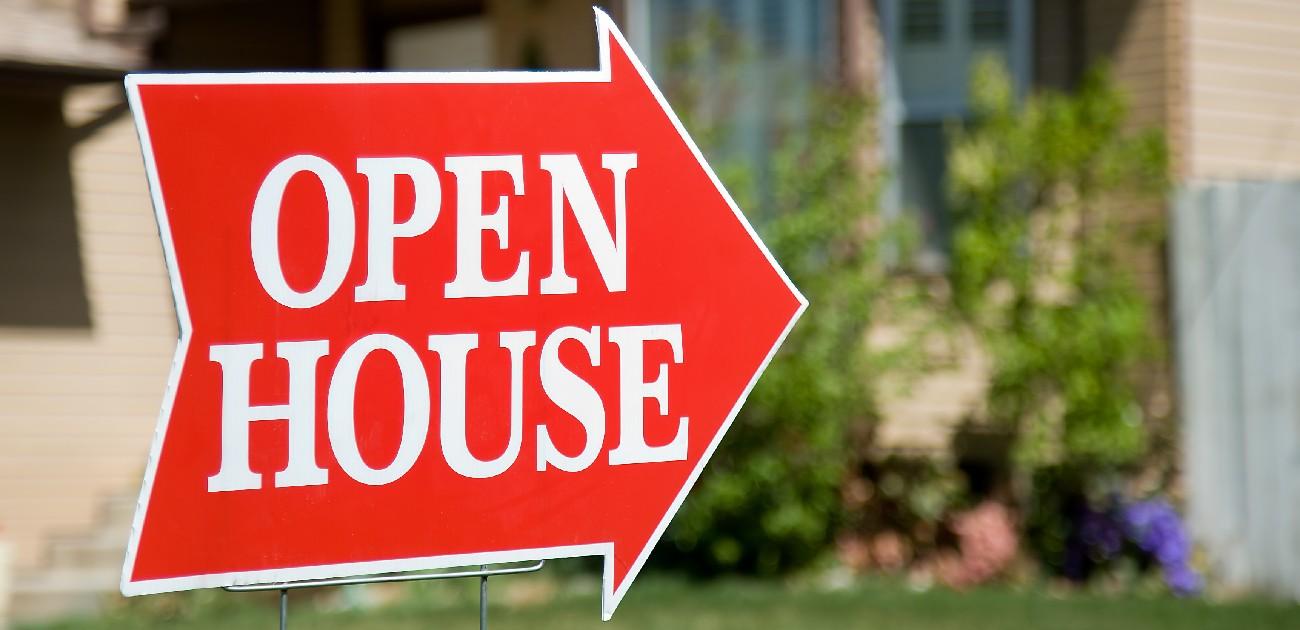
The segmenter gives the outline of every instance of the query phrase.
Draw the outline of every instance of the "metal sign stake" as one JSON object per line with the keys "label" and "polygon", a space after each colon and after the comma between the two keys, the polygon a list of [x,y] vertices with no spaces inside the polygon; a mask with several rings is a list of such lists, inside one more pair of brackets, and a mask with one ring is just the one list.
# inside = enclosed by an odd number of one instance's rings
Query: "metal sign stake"
{"label": "metal sign stake", "polygon": [[489,576],[509,575],[536,572],[544,566],[545,560],[522,566],[508,566],[500,568],[489,568],[490,565],[481,565],[478,570],[460,571],[387,574],[350,578],[335,578],[264,584],[238,585],[222,587],[229,592],[252,592],[274,590],[279,590],[279,630],[287,630],[287,611],[288,591],[294,589],[365,584],[388,583],[478,577],[480,581],[479,598],[479,630],[487,630],[487,580]]}
{"label": "metal sign stake", "polygon": [[[479,626],[480,630],[487,630],[487,584],[488,576],[486,573],[480,576],[479,618]],[[479,569],[486,571],[488,565],[482,565]]]}

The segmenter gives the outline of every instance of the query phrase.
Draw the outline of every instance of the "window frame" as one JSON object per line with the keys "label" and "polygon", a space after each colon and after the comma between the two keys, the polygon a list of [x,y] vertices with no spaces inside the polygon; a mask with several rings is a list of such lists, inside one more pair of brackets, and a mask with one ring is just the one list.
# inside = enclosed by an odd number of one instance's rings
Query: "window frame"
{"label": "window frame", "polygon": [[[911,123],[941,123],[964,119],[970,114],[963,85],[958,97],[911,103],[904,102],[899,75],[898,62],[902,45],[904,0],[875,0],[882,42],[883,61],[877,87],[880,98],[878,117],[880,143],[879,150],[884,163],[895,169],[902,163],[902,137],[904,126]],[[1033,0],[1008,0],[1007,63],[1017,98],[1023,98],[1029,89],[1032,75],[1032,36]],[[964,45],[965,50],[957,53],[969,61],[973,55],[974,39],[970,32],[961,32],[953,16],[963,13],[962,24],[968,27],[969,15],[973,7],[973,0],[942,0],[947,18],[944,31],[957,34],[953,42],[942,42],[946,45]],[[903,204],[903,174],[897,173],[886,179],[881,193],[882,213],[886,219],[898,219],[905,211]],[[947,252],[927,252],[942,255]]]}

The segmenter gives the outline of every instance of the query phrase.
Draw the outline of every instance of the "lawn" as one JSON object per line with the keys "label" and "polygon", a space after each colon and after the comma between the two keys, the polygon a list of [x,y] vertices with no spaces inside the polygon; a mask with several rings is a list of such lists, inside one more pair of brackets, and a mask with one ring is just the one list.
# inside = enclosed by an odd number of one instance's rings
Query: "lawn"
{"label": "lawn", "polygon": [[[610,624],[601,624],[594,580],[571,578],[557,580],[534,576],[517,576],[493,581],[493,606],[489,617],[492,630],[552,630],[582,628],[645,630],[712,630],[770,628],[850,628],[904,630],[958,630],[987,629],[1118,630],[1164,628],[1185,630],[1300,629],[1300,606],[1258,601],[1215,604],[1199,600],[1178,600],[1167,597],[1109,596],[1086,594],[1052,595],[1040,589],[991,588],[962,593],[939,589],[917,592],[898,582],[868,581],[834,589],[807,585],[799,586],[769,581],[730,580],[702,583],[651,576],[635,584]],[[387,596],[401,595],[386,603],[376,603],[375,589],[292,596],[289,628],[310,630],[476,628],[475,584],[467,582],[457,585],[426,585],[387,590]],[[195,596],[140,598],[97,619],[27,627],[22,630],[100,630],[110,628],[179,628],[202,630],[276,627],[274,594],[256,595],[209,591]]]}

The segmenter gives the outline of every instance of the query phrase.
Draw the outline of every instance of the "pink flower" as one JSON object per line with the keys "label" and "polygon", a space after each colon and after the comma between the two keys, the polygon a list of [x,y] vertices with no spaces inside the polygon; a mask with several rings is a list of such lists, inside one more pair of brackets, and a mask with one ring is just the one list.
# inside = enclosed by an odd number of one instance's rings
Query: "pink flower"
{"label": "pink flower", "polygon": [[940,563],[940,578],[948,585],[958,589],[986,582],[1001,575],[1014,562],[1018,548],[1018,538],[1012,513],[1006,506],[995,501],[988,500],[967,511],[955,515],[952,522],[952,531],[957,535],[959,543],[959,554]]}

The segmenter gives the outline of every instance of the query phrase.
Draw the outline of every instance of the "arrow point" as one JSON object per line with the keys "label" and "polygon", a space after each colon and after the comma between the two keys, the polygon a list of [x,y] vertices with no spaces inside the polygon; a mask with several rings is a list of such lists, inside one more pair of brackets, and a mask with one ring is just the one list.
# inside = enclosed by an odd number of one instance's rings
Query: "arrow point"
{"label": "arrow point", "polygon": [[598,28],[607,25],[613,25],[614,23],[612,19],[599,5],[593,5],[592,8],[595,14],[598,26]]}
{"label": "arrow point", "polygon": [[596,17],[598,44],[600,59],[600,69],[611,76],[611,83],[615,78],[624,76],[630,70],[641,77],[642,82],[652,85],[647,71],[636,55],[613,19],[598,7],[592,7]]}
{"label": "arrow point", "polygon": [[600,38],[600,42],[602,47],[607,44],[608,38],[607,33],[619,33],[616,22],[599,6],[593,6],[597,28],[597,33]]}

